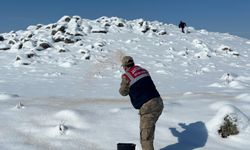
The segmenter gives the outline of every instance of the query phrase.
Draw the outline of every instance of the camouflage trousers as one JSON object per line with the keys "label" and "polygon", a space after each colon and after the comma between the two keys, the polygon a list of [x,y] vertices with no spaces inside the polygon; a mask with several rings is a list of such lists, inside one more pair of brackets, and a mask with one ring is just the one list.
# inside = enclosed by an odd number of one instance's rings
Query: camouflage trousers
{"label": "camouflage trousers", "polygon": [[164,105],[163,107],[163,102],[161,98],[159,96],[158,98],[154,98],[142,105],[139,112],[140,116],[140,140],[142,148],[142,150],[154,150],[153,141],[154,139],[155,125],[158,119],[162,112]]}

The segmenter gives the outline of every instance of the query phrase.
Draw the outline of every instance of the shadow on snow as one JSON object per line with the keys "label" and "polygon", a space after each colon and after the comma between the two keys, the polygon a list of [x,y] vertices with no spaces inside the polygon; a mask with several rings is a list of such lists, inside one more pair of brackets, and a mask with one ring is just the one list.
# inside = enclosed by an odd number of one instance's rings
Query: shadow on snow
{"label": "shadow on snow", "polygon": [[165,147],[159,150],[191,150],[202,147],[205,145],[208,137],[208,135],[206,127],[204,123],[200,121],[194,123],[190,123],[189,125],[187,125],[184,123],[178,123],[180,124],[178,125],[184,129],[182,132],[177,131],[177,129],[175,128],[169,128],[171,132],[173,135],[174,136],[178,138],[178,143],[173,144]]}

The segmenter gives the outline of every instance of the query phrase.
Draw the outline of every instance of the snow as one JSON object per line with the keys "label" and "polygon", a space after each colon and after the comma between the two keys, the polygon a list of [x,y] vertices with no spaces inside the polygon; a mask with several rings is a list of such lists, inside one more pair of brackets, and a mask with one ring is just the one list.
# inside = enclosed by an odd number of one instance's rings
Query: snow
{"label": "snow", "polygon": [[[249,120],[250,112],[250,96],[249,92],[250,86],[250,47],[249,40],[227,34],[210,32],[205,30],[197,30],[193,27],[188,28],[189,33],[183,34],[177,26],[156,21],[150,22],[142,19],[132,20],[127,20],[115,17],[102,17],[95,20],[82,19],[78,16],[64,16],[56,22],[48,25],[31,25],[24,30],[1,34],[5,40],[0,42],[0,59],[0,111],[0,149],[57,149],[116,150],[116,143],[135,143],[137,150],[141,150],[139,139],[139,121],[138,110],[133,109],[128,97],[119,96],[120,79],[123,72],[120,61],[123,55],[131,55],[134,59],[136,64],[143,66],[149,71],[164,101],[164,111],[157,123],[155,138],[155,149],[170,150],[190,149],[219,150],[246,150],[250,145],[248,141],[250,134]],[[222,139],[217,132],[218,128],[226,114],[233,114],[239,121],[237,125],[240,129],[240,134]],[[47,48],[41,47],[40,43],[46,43],[51,47]]]}
{"label": "snow", "polygon": [[18,95],[11,94],[1,93],[0,94],[0,100],[7,100],[13,98],[18,97]]}

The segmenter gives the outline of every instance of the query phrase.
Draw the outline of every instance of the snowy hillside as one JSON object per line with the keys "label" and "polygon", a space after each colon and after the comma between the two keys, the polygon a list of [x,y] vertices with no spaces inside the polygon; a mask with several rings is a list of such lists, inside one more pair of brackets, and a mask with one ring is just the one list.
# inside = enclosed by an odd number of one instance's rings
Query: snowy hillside
{"label": "snowy hillside", "polygon": [[[128,97],[121,97],[118,92],[122,70],[120,62],[121,57],[125,55],[132,55],[136,63],[148,69],[156,85],[164,100],[165,109],[157,125],[155,145],[156,149],[171,150],[189,150],[197,148],[208,150],[236,150],[234,149],[245,150],[249,148],[250,128],[249,120],[250,114],[250,40],[223,33],[214,33],[189,27],[184,35],[177,26],[170,24],[165,24],[157,21],[151,22],[140,19],[130,21],[114,17],[102,17],[95,20],[82,19],[78,16],[64,16],[55,23],[44,25],[40,24],[29,26],[26,30],[14,31],[0,34],[0,100],[1,106],[0,118],[1,122],[0,129],[0,149],[72,149],[115,150],[118,142],[132,142],[137,144],[137,150],[140,150],[139,137],[139,123],[137,111],[132,108]],[[217,131],[225,116],[233,114],[235,120],[241,120],[235,124],[239,127],[239,134],[225,139],[220,137]]]}

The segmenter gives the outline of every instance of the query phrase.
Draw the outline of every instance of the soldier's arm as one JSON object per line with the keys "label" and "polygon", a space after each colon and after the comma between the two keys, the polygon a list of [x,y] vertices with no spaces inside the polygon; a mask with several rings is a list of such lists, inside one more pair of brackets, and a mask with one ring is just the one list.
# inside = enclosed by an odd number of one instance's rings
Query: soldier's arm
{"label": "soldier's arm", "polygon": [[129,80],[124,76],[122,76],[122,81],[121,82],[119,91],[122,96],[127,96],[129,93]]}

